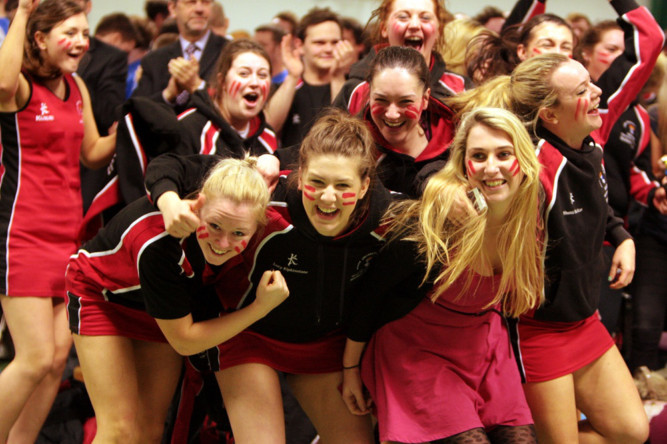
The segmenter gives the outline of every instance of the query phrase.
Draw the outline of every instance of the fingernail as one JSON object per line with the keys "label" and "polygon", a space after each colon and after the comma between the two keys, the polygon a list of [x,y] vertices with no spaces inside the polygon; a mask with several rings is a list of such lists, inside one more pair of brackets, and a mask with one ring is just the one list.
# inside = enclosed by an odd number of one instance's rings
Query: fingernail
{"label": "fingernail", "polygon": [[613,278],[610,276],[608,276],[608,281],[611,282]]}

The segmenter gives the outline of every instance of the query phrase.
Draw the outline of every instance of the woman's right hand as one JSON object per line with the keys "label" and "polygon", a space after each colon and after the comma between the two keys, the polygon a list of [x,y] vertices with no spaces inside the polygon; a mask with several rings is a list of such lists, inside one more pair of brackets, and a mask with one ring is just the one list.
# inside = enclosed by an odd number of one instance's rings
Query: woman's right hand
{"label": "woman's right hand", "polygon": [[266,270],[263,274],[258,285],[256,293],[256,298],[253,304],[258,304],[258,306],[262,308],[262,312],[266,315],[272,310],[283,302],[289,295],[289,289],[283,276],[280,271],[272,270]]}
{"label": "woman's right hand", "polygon": [[167,191],[158,198],[156,204],[162,213],[166,230],[169,234],[177,238],[187,237],[197,229],[200,225],[200,220],[197,213],[204,203],[204,197],[201,193],[196,199],[191,200],[187,199],[183,200],[174,191]]}
{"label": "woman's right hand", "polygon": [[19,0],[18,5],[18,9],[16,11],[21,10],[28,13],[29,14],[37,7],[40,2],[40,0]]}
{"label": "woman's right hand", "polygon": [[371,400],[364,395],[363,386],[360,373],[360,367],[343,369],[342,397],[347,407],[352,414],[360,416],[370,413]]}

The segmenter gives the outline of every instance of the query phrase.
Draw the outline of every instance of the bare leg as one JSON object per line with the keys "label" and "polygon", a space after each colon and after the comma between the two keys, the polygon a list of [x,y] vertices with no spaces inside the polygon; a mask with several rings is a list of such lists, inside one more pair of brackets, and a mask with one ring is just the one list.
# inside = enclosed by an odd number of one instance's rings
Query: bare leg
{"label": "bare leg", "polygon": [[606,353],[592,363],[574,373],[574,387],[576,395],[577,405],[588,419],[580,424],[579,442],[584,443],[607,443],[640,444],[645,442],[648,438],[648,420],[637,390],[627,367],[616,347],[611,347]]}
{"label": "bare leg", "polygon": [[133,341],[138,380],[139,398],[140,405],[137,418],[139,425],[139,443],[160,443],[163,435],[166,416],[177,386],[183,363],[183,357],[177,354],[168,343],[158,343],[139,341]]}
{"label": "bare leg", "polygon": [[304,375],[288,375],[287,380],[290,385],[295,396],[319,433],[322,442],[328,444],[350,444],[373,443],[373,438],[370,415],[362,416],[353,415],[346,407],[338,388],[342,381],[342,375],[340,371],[335,373]]}
{"label": "bare leg", "polygon": [[54,308],[52,298],[25,297],[11,298],[0,294],[0,301],[14,344],[16,352],[15,357],[0,375],[0,442],[6,442],[11,435],[11,443],[34,443],[42,424],[48,413],[56,395],[70,343],[65,316],[64,304],[60,303]]}
{"label": "bare leg", "polygon": [[230,421],[236,444],[285,444],[285,429],[283,407],[279,380],[276,371],[264,364],[251,363],[236,366],[217,372],[216,376]]}
{"label": "bare leg", "polygon": [[542,444],[555,443],[570,444],[578,442],[578,421],[574,391],[574,384],[572,375],[568,375],[548,381],[529,383],[524,384],[524,392],[534,420],[538,441]]}
{"label": "bare leg", "polygon": [[137,427],[136,419],[138,412],[138,386],[135,367],[133,359],[133,347],[130,339],[117,336],[88,336],[74,335],[74,341],[82,370],[86,387],[96,414],[97,430],[94,443],[137,443],[136,431]]}

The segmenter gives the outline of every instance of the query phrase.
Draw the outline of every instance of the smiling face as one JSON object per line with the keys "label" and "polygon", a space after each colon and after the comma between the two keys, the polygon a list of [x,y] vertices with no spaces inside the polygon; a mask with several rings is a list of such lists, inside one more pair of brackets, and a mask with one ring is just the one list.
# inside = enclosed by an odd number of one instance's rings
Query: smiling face
{"label": "smiling face", "polygon": [[207,263],[214,265],[221,265],[233,257],[241,253],[247,246],[257,229],[257,224],[255,210],[252,205],[245,203],[236,203],[224,197],[205,202],[199,214],[202,225],[196,231],[197,240]]}
{"label": "smiling face", "polygon": [[466,142],[466,150],[464,159],[467,176],[471,186],[480,190],[483,194],[491,211],[505,211],[508,207],[511,200],[516,193],[524,177],[515,154],[515,150],[510,136],[502,131],[490,128],[482,124],[477,124],[469,130]]}
{"label": "smiling face", "polygon": [[521,61],[540,55],[550,53],[559,53],[571,58],[573,51],[573,35],[568,27],[552,22],[546,21],[534,27],[530,34],[528,41],[524,44],[517,45],[517,54]]}
{"label": "smiling face", "polygon": [[368,190],[370,178],[361,178],[358,172],[362,160],[357,157],[346,157],[338,155],[323,154],[311,156],[305,169],[299,169],[298,189],[302,192],[302,202],[308,219],[319,234],[332,237],[342,234],[350,225],[350,220],[358,201],[362,199]]}
{"label": "smiling face", "polygon": [[64,73],[72,73],[76,71],[83,56],[88,49],[89,45],[89,29],[86,16],[83,12],[72,16],[56,25],[46,34],[38,31],[35,35],[35,40],[43,55],[46,63],[58,68]]}
{"label": "smiling face", "polygon": [[573,148],[580,148],[584,138],[589,135],[592,131],[601,127],[602,121],[598,111],[600,100],[601,90],[591,80],[590,74],[580,63],[573,60],[569,60],[558,67],[552,75],[551,82],[558,92],[558,106],[540,111],[540,117],[545,127],[561,138]]}
{"label": "smiling face", "polygon": [[422,112],[428,105],[428,91],[424,91],[424,86],[416,76],[403,68],[387,68],[374,75],[371,83],[370,94],[370,102],[371,118],[384,138],[395,148],[409,151],[408,146],[414,138],[418,136],[419,128],[419,120]]}
{"label": "smiling face", "polygon": [[268,97],[271,75],[269,62],[263,57],[253,52],[246,52],[237,55],[220,86],[222,91],[219,106],[224,118],[238,130],[244,130],[249,121],[260,113],[264,106]]}
{"label": "smiling face", "polygon": [[583,55],[587,63],[587,68],[593,80],[597,81],[615,59],[622,54],[625,48],[623,31],[619,29],[610,29],[602,33],[600,41],[589,51],[584,51]]}
{"label": "smiling face", "polygon": [[406,46],[411,47],[419,51],[429,64],[432,51],[439,34],[440,28],[435,11],[433,0],[394,0],[388,19],[382,24],[381,33],[382,37],[388,40],[390,46]]}
{"label": "smiling face", "polygon": [[313,25],[309,26],[306,30],[302,48],[304,67],[310,71],[327,71],[331,69],[335,63],[334,50],[337,44],[342,38],[342,32],[340,26],[335,21],[326,21]]}

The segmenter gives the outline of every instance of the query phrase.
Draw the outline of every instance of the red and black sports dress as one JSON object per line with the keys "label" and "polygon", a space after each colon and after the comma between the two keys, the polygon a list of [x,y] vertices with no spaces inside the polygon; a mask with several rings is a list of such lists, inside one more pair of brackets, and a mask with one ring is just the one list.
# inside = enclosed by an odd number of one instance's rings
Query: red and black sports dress
{"label": "red and black sports dress", "polygon": [[27,104],[17,112],[0,113],[0,233],[2,248],[0,267],[2,274],[0,293],[10,296],[65,297],[64,275],[68,258],[77,248],[76,238],[83,212],[80,186],[79,159],[84,132],[82,96],[72,75],[65,75],[66,94],[62,100],[47,88],[24,74],[30,86],[31,95]]}

